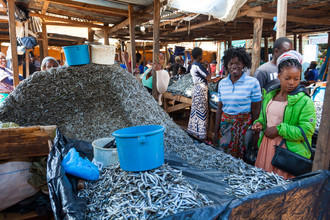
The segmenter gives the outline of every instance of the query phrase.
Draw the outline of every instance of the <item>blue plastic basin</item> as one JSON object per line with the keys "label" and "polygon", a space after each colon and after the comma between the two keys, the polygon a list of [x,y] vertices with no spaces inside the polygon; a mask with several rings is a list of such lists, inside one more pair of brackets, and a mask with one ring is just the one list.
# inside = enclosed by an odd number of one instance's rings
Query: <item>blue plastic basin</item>
{"label": "blue plastic basin", "polygon": [[164,133],[165,127],[158,125],[145,125],[143,126],[128,127],[113,132],[112,134],[115,138],[117,147],[120,166],[123,170],[128,171],[133,171],[133,172],[150,170],[161,166],[164,162]]}
{"label": "blue plastic basin", "polygon": [[90,58],[89,54],[88,45],[75,45],[73,46],[67,46],[63,47],[67,63],[69,66],[80,65],[89,64],[90,62]]}

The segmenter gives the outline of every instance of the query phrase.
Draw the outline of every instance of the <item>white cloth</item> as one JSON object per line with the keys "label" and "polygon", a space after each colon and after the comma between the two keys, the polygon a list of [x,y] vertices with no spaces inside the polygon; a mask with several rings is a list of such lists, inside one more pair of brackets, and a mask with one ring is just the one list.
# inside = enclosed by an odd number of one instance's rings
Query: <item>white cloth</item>
{"label": "white cloth", "polygon": [[0,82],[6,78],[13,75],[11,74],[12,72],[10,69],[6,68],[4,68],[8,71],[7,73],[4,69],[0,68]]}
{"label": "white cloth", "polygon": [[157,90],[159,94],[158,99],[158,104],[161,105],[162,103],[161,98],[163,93],[167,90],[170,79],[168,72],[165,70],[158,70],[160,71],[156,71],[157,79]]}

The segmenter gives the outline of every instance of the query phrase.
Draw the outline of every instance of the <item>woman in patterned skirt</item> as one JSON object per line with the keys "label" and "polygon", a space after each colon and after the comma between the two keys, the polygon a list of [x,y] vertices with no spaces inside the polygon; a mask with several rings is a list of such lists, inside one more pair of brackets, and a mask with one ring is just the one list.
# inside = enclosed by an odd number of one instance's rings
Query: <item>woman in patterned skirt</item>
{"label": "woman in patterned skirt", "polygon": [[[258,80],[247,75],[244,70],[251,67],[251,58],[245,50],[244,48],[239,47],[237,48],[231,48],[226,51],[222,59],[225,70],[229,73],[227,77],[221,81],[220,81],[218,90],[219,100],[218,107],[216,115],[215,130],[213,139],[213,143],[220,146],[222,148],[228,153],[237,158],[243,158],[244,151],[246,150],[245,141],[245,135],[247,130],[254,120],[258,118],[260,110],[261,92]],[[221,133],[221,138],[219,142],[219,129]],[[257,140],[256,136],[253,140]]]}
{"label": "woman in patterned skirt", "polygon": [[208,113],[209,109],[208,108],[208,89],[207,84],[211,77],[210,72],[210,68],[209,64],[205,60],[203,63],[208,67],[206,68],[202,65],[203,52],[201,48],[195,47],[192,51],[192,55],[194,59],[190,72],[192,76],[193,80],[194,86],[192,93],[192,103],[191,110],[188,127],[188,131],[195,136],[201,139],[206,139],[207,133],[207,126],[209,114]]}

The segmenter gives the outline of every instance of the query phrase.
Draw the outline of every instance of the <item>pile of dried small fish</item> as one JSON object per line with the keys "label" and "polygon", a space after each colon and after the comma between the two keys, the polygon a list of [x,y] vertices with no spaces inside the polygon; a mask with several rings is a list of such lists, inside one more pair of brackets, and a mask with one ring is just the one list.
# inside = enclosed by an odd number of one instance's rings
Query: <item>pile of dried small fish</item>
{"label": "pile of dried small fish", "polygon": [[314,102],[316,113],[316,128],[315,126],[316,131],[319,131],[319,127],[321,122],[322,112],[323,106],[323,102],[314,101],[316,102]]}
{"label": "pile of dried small fish", "polygon": [[172,168],[166,164],[157,169],[137,173],[122,171],[118,164],[107,167],[101,170],[102,175],[99,181],[86,181],[86,188],[79,191],[78,196],[87,198],[88,202],[86,216],[87,219],[156,219],[184,211],[185,210],[209,205],[213,203],[203,195],[195,190],[184,178],[181,171]]}
{"label": "pile of dried small fish", "polygon": [[179,80],[170,85],[167,89],[167,91],[172,93],[174,95],[182,95],[186,97],[191,97],[191,93],[193,88],[193,81],[192,77],[190,73],[188,73],[180,78]]}
{"label": "pile of dried small fish", "polygon": [[[157,124],[165,127],[164,148],[166,152],[173,152],[177,154],[184,160],[193,165],[202,169],[216,169],[225,173],[240,174],[238,170],[244,166],[247,171],[253,166],[246,167],[245,163],[239,161],[231,156],[204,144],[197,144],[177,125],[173,121],[165,111],[159,107],[155,100],[135,77],[116,65],[111,66],[92,64],[82,66],[66,67],[35,73],[30,77],[22,82],[6,99],[0,107],[0,121],[14,122],[22,126],[41,125],[57,125],[66,137],[83,140],[90,142],[96,139],[104,137],[110,137],[113,131],[131,126]],[[261,176],[267,172],[261,172],[255,175]],[[187,74],[187,78],[192,77]]]}
{"label": "pile of dried small fish", "polygon": [[226,188],[226,193],[234,195],[240,197],[246,196],[259,191],[267,189],[286,184],[291,181],[284,180],[283,177],[277,175],[273,173],[269,173],[264,171],[259,168],[255,167],[250,167],[249,169],[239,168],[238,174],[230,174],[223,179],[229,184],[229,188]]}

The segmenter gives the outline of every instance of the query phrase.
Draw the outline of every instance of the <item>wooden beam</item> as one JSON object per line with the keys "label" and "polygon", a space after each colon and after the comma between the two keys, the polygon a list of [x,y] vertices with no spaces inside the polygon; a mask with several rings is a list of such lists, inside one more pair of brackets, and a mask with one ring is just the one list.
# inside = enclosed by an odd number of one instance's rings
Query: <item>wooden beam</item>
{"label": "wooden beam", "polygon": [[[316,25],[314,24],[323,25],[329,26],[330,18],[322,18],[316,19],[310,18],[306,18],[294,16],[287,16],[287,21],[293,22],[296,23],[309,24]],[[264,19],[268,19],[272,20],[274,16],[276,16],[277,15],[273,13],[257,12],[251,11],[253,12],[248,12],[247,15],[249,17],[263,17]]]}
{"label": "wooden beam", "polygon": [[[109,45],[109,35],[108,30],[104,30],[104,45]],[[107,27],[108,27],[109,24],[105,23],[104,22],[104,26]]]}
{"label": "wooden beam", "polygon": [[[113,26],[109,31],[109,33],[112,33],[117,31],[129,25],[129,19],[125,19],[124,21],[120,22],[120,23]],[[150,5],[146,7],[146,8],[139,11],[136,13],[144,14],[148,14],[152,11],[153,7],[153,4]]]}
{"label": "wooden beam", "polygon": [[[104,29],[106,27],[99,25],[89,22],[83,22],[75,21],[70,19],[60,18],[58,17],[45,15],[31,12],[29,15],[32,16],[46,19],[52,21],[59,21],[75,25],[83,27],[92,27]],[[109,29],[109,28],[110,27],[106,28]]]}
{"label": "wooden beam", "polygon": [[183,109],[184,109],[191,106],[191,104],[183,103],[179,103],[181,104],[177,104],[173,106],[169,107],[167,107],[166,112],[168,113],[176,111]]}
{"label": "wooden beam", "polygon": [[254,76],[254,73],[259,66],[260,64],[260,56],[261,44],[262,32],[263,22],[263,18],[254,18],[253,24],[254,22],[254,27],[253,32],[254,32],[253,36],[252,51],[252,65],[250,73],[251,76]]}
{"label": "wooden beam", "polygon": [[17,45],[16,32],[15,13],[15,0],[7,0],[7,4],[9,21],[10,40],[11,48],[12,60],[13,80],[13,86],[16,87],[19,83],[19,75],[18,64]]}
{"label": "wooden beam", "polygon": [[264,61],[266,62],[270,61],[268,59],[269,54],[268,45],[268,39],[266,36],[264,39],[264,49],[265,47],[264,54]]}
{"label": "wooden beam", "polygon": [[294,34],[294,50],[297,50],[297,34]]}
{"label": "wooden beam", "polygon": [[31,127],[22,127],[16,128],[0,129],[0,160],[9,159],[20,157],[47,156],[50,150],[51,146],[51,142],[55,136],[55,132],[56,126],[35,126]]}
{"label": "wooden beam", "polygon": [[47,30],[47,26],[44,24],[42,24],[42,37],[43,49],[43,53],[44,57],[47,57],[48,55],[48,41]]}
{"label": "wooden beam", "polygon": [[299,36],[299,53],[303,54],[302,53],[302,51],[303,47],[302,49],[303,41],[302,37],[303,38],[302,34],[301,33]]}
{"label": "wooden beam", "polygon": [[174,100],[180,102],[187,103],[191,105],[192,104],[192,100],[193,99],[189,98],[179,95],[173,95],[169,92],[165,92],[164,94],[163,92],[163,98]]}
{"label": "wooden beam", "polygon": [[173,23],[174,22],[178,21],[190,16],[194,16],[198,14],[195,13],[189,13],[191,14],[187,14],[176,18],[171,19],[167,21],[162,22],[161,21],[160,26],[162,26]]}
{"label": "wooden beam", "polygon": [[328,170],[330,161],[330,119],[329,121],[330,115],[330,110],[329,112],[330,106],[330,75],[328,70],[328,72],[327,83],[324,98],[323,108],[320,126],[319,129],[315,155],[313,165],[312,171],[316,171],[322,169]]}
{"label": "wooden beam", "polygon": [[308,5],[310,6],[301,7],[301,9],[308,9],[315,8],[327,5],[328,4],[330,3],[327,1],[323,2],[325,3],[314,4]]}
{"label": "wooden beam", "polygon": [[[222,22],[217,19],[213,20],[212,20],[205,22],[199,24],[191,25],[189,29],[191,30],[203,27],[210,25],[216,24],[220,22]],[[171,32],[172,33],[177,33],[185,31],[188,31],[188,27],[182,27],[184,28],[180,28]]]}
{"label": "wooden beam", "polygon": [[286,32],[287,14],[287,0],[278,0],[277,3],[277,23],[276,38],[284,37],[286,36]]}
{"label": "wooden beam", "polygon": [[[159,43],[160,35],[160,0],[154,0],[154,10],[153,29],[153,62],[159,62],[159,55],[160,47]],[[157,76],[156,71],[152,70],[153,72],[152,92],[153,97],[157,100],[159,95],[157,89]]]}
{"label": "wooden beam", "polygon": [[46,13],[50,3],[49,1],[44,1],[43,4],[41,12],[41,14],[45,14]]}
{"label": "wooden beam", "polygon": [[130,4],[128,5],[129,17],[129,28],[131,51],[131,68],[132,74],[136,66],[136,50],[135,33],[134,15],[134,8],[132,4]]}
{"label": "wooden beam", "polygon": [[[62,5],[69,6],[69,7],[72,6],[85,10],[96,12],[110,12],[114,14],[125,16],[128,16],[128,11],[123,9],[119,9],[110,7],[93,4],[89,4],[89,3],[75,1],[67,0],[49,0],[49,2]],[[43,0],[39,0],[37,1],[41,1]]]}

